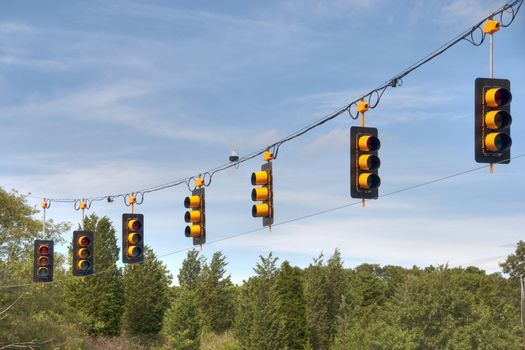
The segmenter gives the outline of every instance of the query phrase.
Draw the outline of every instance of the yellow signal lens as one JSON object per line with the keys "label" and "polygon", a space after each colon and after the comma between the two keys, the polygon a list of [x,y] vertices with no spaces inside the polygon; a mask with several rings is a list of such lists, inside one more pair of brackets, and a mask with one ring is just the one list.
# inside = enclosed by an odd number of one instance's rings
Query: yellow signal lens
{"label": "yellow signal lens", "polygon": [[506,127],[510,125],[512,121],[512,117],[511,116],[508,112],[501,110],[493,110],[495,111],[490,111],[486,114],[485,119],[485,125],[489,128],[495,130]]}
{"label": "yellow signal lens", "polygon": [[499,87],[501,88],[492,88],[486,91],[485,96],[485,100],[486,104],[490,107],[499,107],[507,104],[511,102],[512,96],[509,90]]}
{"label": "yellow signal lens", "polygon": [[358,146],[360,151],[373,152],[379,150],[380,146],[380,141],[377,137],[370,135],[363,135],[358,138]]}
{"label": "yellow signal lens", "polygon": [[200,196],[189,196],[185,198],[184,203],[185,208],[196,208],[200,207],[201,203],[201,199]]}
{"label": "yellow signal lens", "polygon": [[190,210],[192,211],[187,211],[185,214],[185,221],[187,222],[196,223],[201,221],[201,214],[200,210]]}
{"label": "yellow signal lens", "polygon": [[38,261],[38,265],[42,266],[46,266],[49,265],[49,258],[46,256],[42,256],[40,257],[39,257]]}
{"label": "yellow signal lens", "polygon": [[84,259],[88,258],[91,254],[90,250],[85,248],[80,248],[82,249],[79,249],[77,254],[79,258]]}
{"label": "yellow signal lens", "polygon": [[46,267],[39,267],[37,271],[37,275],[41,278],[45,278],[49,276],[49,269]]}
{"label": "yellow signal lens", "polygon": [[502,152],[508,149],[512,145],[512,141],[509,135],[505,133],[499,132],[495,132],[493,133],[489,133],[485,138],[485,147],[487,151],[494,152]]}
{"label": "yellow signal lens", "polygon": [[373,154],[364,154],[359,157],[359,168],[363,170],[368,170],[370,171],[375,170],[379,168],[381,163],[379,157]]}
{"label": "yellow signal lens", "polygon": [[258,172],[253,172],[251,176],[251,181],[252,185],[264,185],[268,184],[268,173],[265,171],[260,171]]}
{"label": "yellow signal lens", "polygon": [[185,236],[187,237],[191,237],[196,238],[201,236],[201,226],[199,225],[189,225],[191,226],[186,226],[185,231]]}
{"label": "yellow signal lens", "polygon": [[269,199],[269,191],[267,187],[262,187],[260,188],[256,188],[252,189],[251,197],[253,201],[264,201]]}
{"label": "yellow signal lens", "polygon": [[140,243],[141,239],[141,236],[137,233],[129,233],[127,239],[129,244],[133,244],[132,245]]}
{"label": "yellow signal lens", "polygon": [[359,175],[359,181],[358,179],[359,186],[361,189],[368,190],[373,190],[379,187],[381,182],[379,177],[377,174],[371,173],[364,173]]}
{"label": "yellow signal lens", "polygon": [[90,269],[91,265],[91,263],[89,261],[85,260],[79,260],[77,264],[77,266],[78,270],[85,271]]}
{"label": "yellow signal lens", "polygon": [[134,232],[135,232],[141,229],[142,225],[140,221],[136,219],[132,219],[128,221],[128,230]]}
{"label": "yellow signal lens", "polygon": [[255,217],[268,217],[269,215],[269,206],[267,203],[263,203],[261,204],[257,204],[252,206],[252,216]]}
{"label": "yellow signal lens", "polygon": [[78,245],[82,247],[88,247],[91,242],[90,238],[86,236],[80,236],[78,239]]}
{"label": "yellow signal lens", "polygon": [[129,246],[127,250],[127,256],[131,258],[136,258],[142,255],[142,250],[140,247],[136,246]]}

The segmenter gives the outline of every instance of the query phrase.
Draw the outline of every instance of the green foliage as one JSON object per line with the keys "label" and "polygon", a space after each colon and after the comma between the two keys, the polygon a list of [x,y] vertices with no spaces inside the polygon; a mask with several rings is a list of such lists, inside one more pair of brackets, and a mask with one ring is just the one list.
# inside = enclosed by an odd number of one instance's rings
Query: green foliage
{"label": "green foliage", "polygon": [[221,252],[215,252],[209,265],[205,263],[200,276],[198,285],[199,305],[203,319],[203,324],[210,330],[218,334],[230,329],[233,323],[234,317],[234,289],[229,275],[226,277],[226,259]]}
{"label": "green foliage", "polygon": [[525,277],[525,242],[520,240],[517,244],[515,253],[508,256],[505,262],[501,263],[500,265],[502,268],[503,272],[510,275],[510,277],[515,279],[521,277]]}
{"label": "green foliage", "polygon": [[145,245],[145,255],[143,263],[132,267],[126,266],[124,273],[124,313],[122,318],[122,322],[124,330],[131,334],[156,334],[160,332],[165,311],[169,306],[169,286],[171,282],[171,276],[162,262],[158,260],[152,249]]}
{"label": "green foliage", "polygon": [[177,291],[170,307],[165,316],[164,323],[163,333],[167,340],[171,348],[179,350],[195,350],[200,348],[200,337],[201,327],[200,316],[198,312],[198,300],[195,291],[189,289],[185,287],[181,287]]}
{"label": "green foliage", "polygon": [[179,285],[186,288],[194,291],[197,287],[198,280],[201,272],[203,263],[203,258],[199,257],[199,253],[196,249],[188,250],[187,255],[185,259],[179,272],[178,277]]}
{"label": "green foliage", "polygon": [[93,213],[84,220],[84,229],[94,232],[94,275],[88,278],[77,278],[68,280],[66,286],[68,303],[86,318],[86,326],[88,334],[99,336],[104,335],[114,336],[120,333],[120,323],[123,312],[123,288],[121,272],[117,267],[117,262],[119,258],[119,249],[117,245],[116,232],[107,216],[100,218]]}

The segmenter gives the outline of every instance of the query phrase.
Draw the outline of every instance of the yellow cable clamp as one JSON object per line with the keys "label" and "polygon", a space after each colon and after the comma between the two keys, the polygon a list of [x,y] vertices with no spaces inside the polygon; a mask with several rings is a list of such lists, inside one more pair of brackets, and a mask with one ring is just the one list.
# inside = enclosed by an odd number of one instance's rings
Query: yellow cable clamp
{"label": "yellow cable clamp", "polygon": [[274,154],[270,151],[268,150],[264,152],[263,156],[263,160],[268,161],[270,161],[274,159]]}
{"label": "yellow cable clamp", "polygon": [[129,198],[129,204],[132,205],[136,203],[136,197],[134,193],[132,193]]}
{"label": "yellow cable clamp", "polygon": [[359,113],[363,113],[368,111],[369,109],[369,104],[363,100],[362,100],[357,103],[357,112]]}
{"label": "yellow cable clamp", "polygon": [[85,200],[83,200],[85,199],[81,200],[79,207],[79,209],[82,209],[83,210],[87,208],[87,205]]}
{"label": "yellow cable clamp", "polygon": [[196,188],[200,188],[204,186],[204,179],[200,177],[195,180],[195,184]]}
{"label": "yellow cable clamp", "polygon": [[483,32],[489,34],[493,34],[498,31],[500,30],[500,23],[501,22],[490,19],[483,25]]}
{"label": "yellow cable clamp", "polygon": [[45,209],[49,208],[49,202],[44,199],[43,201],[42,199],[41,206],[44,210]]}

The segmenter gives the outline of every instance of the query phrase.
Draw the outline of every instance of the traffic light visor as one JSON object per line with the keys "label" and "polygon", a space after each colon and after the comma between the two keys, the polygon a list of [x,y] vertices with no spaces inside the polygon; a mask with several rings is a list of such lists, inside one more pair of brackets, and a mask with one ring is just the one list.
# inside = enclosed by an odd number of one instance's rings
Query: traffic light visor
{"label": "traffic light visor", "polygon": [[486,91],[485,96],[485,100],[486,104],[490,107],[497,107],[505,105],[511,102],[512,98],[510,91],[505,88],[499,87],[501,88],[492,88]]}
{"label": "traffic light visor", "polygon": [[381,183],[380,177],[376,174],[372,173],[364,173],[359,176],[359,186],[361,189],[368,190],[373,190],[379,187]]}
{"label": "traffic light visor", "polygon": [[486,114],[485,119],[485,125],[489,128],[495,130],[509,126],[512,122],[512,118],[510,114],[506,111],[500,110],[493,110],[495,111],[490,111]]}
{"label": "traffic light visor", "polygon": [[87,260],[80,260],[77,265],[78,269],[82,271],[86,271],[90,269],[91,267],[91,263]]}
{"label": "traffic light visor", "polygon": [[379,168],[381,163],[379,157],[373,154],[364,154],[359,157],[359,168],[363,170],[371,170],[369,171],[375,170]]}
{"label": "traffic light visor", "polygon": [[489,133],[485,138],[485,146],[488,151],[495,152],[502,152],[506,150],[511,147],[512,143],[511,137],[508,134],[500,132],[495,132],[493,133]]}
{"label": "traffic light visor", "polygon": [[38,248],[38,253],[41,255],[48,255],[50,250],[48,245],[40,245],[39,250]]}
{"label": "traffic light visor", "polygon": [[258,172],[253,172],[251,176],[251,181],[252,185],[264,185],[268,184],[268,173],[265,171],[260,171]]}
{"label": "traffic light visor", "polygon": [[269,215],[269,206],[267,203],[263,203],[261,204],[256,204],[252,206],[252,216],[255,217],[268,217]]}
{"label": "traffic light visor", "polygon": [[185,236],[188,237],[200,237],[201,235],[201,226],[199,225],[190,225],[185,227]]}
{"label": "traffic light visor", "polygon": [[135,233],[132,233],[128,234],[128,243],[131,244],[136,244],[140,243],[141,239],[141,236],[139,234]]}
{"label": "traffic light visor", "polygon": [[134,258],[138,257],[142,255],[142,250],[140,247],[136,246],[129,246],[127,251],[127,255],[132,258]]}
{"label": "traffic light visor", "polygon": [[142,226],[141,222],[139,220],[135,219],[132,219],[128,221],[128,229],[131,231],[135,232],[139,230]]}
{"label": "traffic light visor", "polygon": [[184,203],[185,208],[195,208],[200,207],[201,203],[201,199],[200,196],[189,196],[185,198]]}
{"label": "traffic light visor", "polygon": [[78,257],[84,259],[88,258],[91,254],[90,250],[85,248],[82,248],[78,250]]}
{"label": "traffic light visor", "polygon": [[80,236],[78,239],[78,245],[82,247],[88,247],[91,242],[90,238],[86,236]]}
{"label": "traffic light visor", "polygon": [[361,151],[372,152],[379,150],[380,146],[380,141],[377,137],[370,135],[364,135],[359,137],[358,142],[358,146]]}
{"label": "traffic light visor", "polygon": [[256,188],[252,189],[251,197],[253,201],[264,201],[269,199],[269,191],[267,187],[259,187],[261,188]]}
{"label": "traffic light visor", "polygon": [[192,211],[187,211],[185,214],[185,221],[187,222],[196,223],[201,221],[201,214],[200,210],[190,210]]}
{"label": "traffic light visor", "polygon": [[47,278],[49,275],[49,269],[46,267],[39,267],[37,273],[38,277],[43,278]]}

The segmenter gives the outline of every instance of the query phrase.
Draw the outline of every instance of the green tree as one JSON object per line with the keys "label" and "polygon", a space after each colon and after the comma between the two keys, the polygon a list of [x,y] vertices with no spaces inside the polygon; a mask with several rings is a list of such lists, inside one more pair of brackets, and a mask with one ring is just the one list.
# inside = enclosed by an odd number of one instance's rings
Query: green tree
{"label": "green tree", "polygon": [[278,337],[282,342],[283,347],[289,349],[304,349],[306,337],[306,319],[305,302],[303,289],[302,272],[298,267],[293,267],[286,261],[284,261],[276,275],[275,280],[271,289],[271,303],[278,319]]}
{"label": "green tree", "polygon": [[200,316],[198,312],[198,300],[195,291],[185,287],[179,287],[175,293],[175,297],[165,316],[164,321],[163,333],[172,348],[179,350],[196,350],[200,348],[200,339],[201,327]]}
{"label": "green tree", "polygon": [[221,252],[214,252],[210,265],[204,264],[199,282],[198,292],[199,296],[199,303],[205,326],[215,333],[221,333],[231,328],[234,318],[234,289],[229,275],[226,276],[226,259]]}
{"label": "green tree", "polygon": [[99,218],[96,214],[92,214],[84,220],[84,230],[94,232],[94,275],[85,279],[77,278],[67,281],[68,303],[85,316],[88,321],[87,328],[88,333],[92,335],[107,335],[114,336],[119,334],[124,301],[121,271],[117,267],[117,262],[119,258],[119,248],[117,244],[116,232],[109,218],[105,217]]}
{"label": "green tree", "polygon": [[187,255],[184,261],[177,277],[178,277],[179,285],[186,288],[194,291],[197,287],[198,280],[202,269],[203,261],[202,257],[199,257],[199,253],[196,249],[188,250]]}
{"label": "green tree", "polygon": [[158,334],[162,328],[162,323],[165,312],[169,306],[169,286],[171,282],[171,276],[162,262],[158,260],[153,250],[145,245],[144,258],[144,262],[138,265],[132,266],[126,266],[124,273],[124,313],[122,318],[123,328],[131,334]]}
{"label": "green tree", "polygon": [[318,258],[314,259],[313,263],[305,270],[305,289],[306,311],[309,341],[313,349],[328,349],[330,341],[330,325],[328,325],[329,312],[328,308],[327,281],[327,276],[325,272],[324,261],[322,253]]}
{"label": "green tree", "polygon": [[510,277],[515,279],[521,277],[525,277],[525,242],[521,240],[517,244],[516,249],[514,254],[509,255],[505,261],[500,264],[504,273],[508,274]]}

